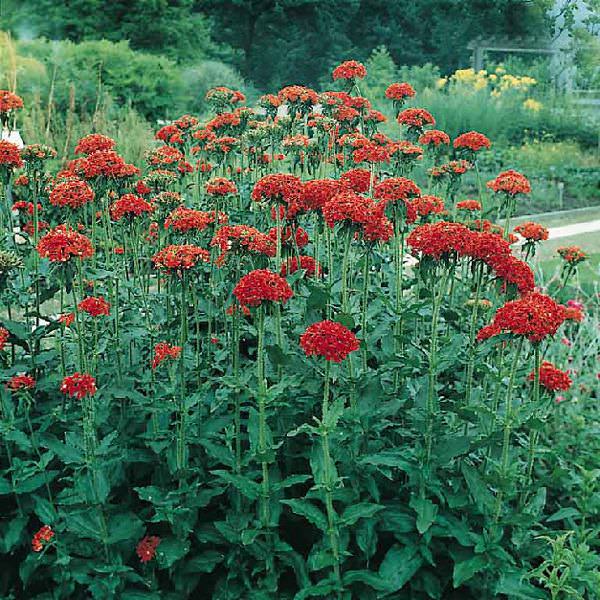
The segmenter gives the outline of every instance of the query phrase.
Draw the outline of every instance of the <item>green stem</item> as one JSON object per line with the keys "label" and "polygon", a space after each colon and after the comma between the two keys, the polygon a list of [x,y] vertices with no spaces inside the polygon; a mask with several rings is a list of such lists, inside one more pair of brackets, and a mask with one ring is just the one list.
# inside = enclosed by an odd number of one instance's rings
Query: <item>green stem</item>
{"label": "green stem", "polygon": [[[509,464],[509,458],[510,436],[512,428],[512,420],[514,384],[519,361],[522,350],[524,338],[521,336],[517,344],[511,367],[506,395],[506,402],[504,422],[501,468],[502,485],[504,486]],[[496,498],[495,517],[495,522],[499,521],[504,494],[503,490],[500,490]]]}

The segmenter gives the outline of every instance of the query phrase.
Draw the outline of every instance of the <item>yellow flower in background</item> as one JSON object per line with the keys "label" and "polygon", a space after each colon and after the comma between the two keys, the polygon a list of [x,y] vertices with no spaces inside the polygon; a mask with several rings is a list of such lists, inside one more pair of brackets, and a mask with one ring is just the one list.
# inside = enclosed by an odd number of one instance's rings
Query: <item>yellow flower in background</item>
{"label": "yellow flower in background", "polygon": [[542,109],[543,105],[542,103],[534,99],[530,98],[527,98],[523,103],[523,107],[528,110],[530,110],[534,112],[538,112]]}
{"label": "yellow flower in background", "polygon": [[439,89],[443,88],[446,84],[448,80],[447,76],[442,78],[439,78],[436,83],[436,88]]}

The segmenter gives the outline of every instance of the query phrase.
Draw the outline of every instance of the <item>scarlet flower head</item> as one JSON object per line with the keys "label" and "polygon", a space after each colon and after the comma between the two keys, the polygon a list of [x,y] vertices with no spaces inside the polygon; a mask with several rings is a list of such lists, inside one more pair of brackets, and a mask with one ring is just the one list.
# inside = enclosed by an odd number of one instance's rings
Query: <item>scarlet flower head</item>
{"label": "scarlet flower head", "polygon": [[408,201],[415,210],[417,215],[421,217],[427,217],[430,215],[442,214],[446,212],[445,209],[444,200],[439,197],[431,195],[423,195]]}
{"label": "scarlet flower head", "polygon": [[[573,383],[568,372],[562,371],[556,367],[549,361],[543,361],[540,366],[539,377],[540,384],[545,387],[549,391],[567,391]],[[533,370],[529,375],[529,380],[533,381],[535,378],[535,373]]]}
{"label": "scarlet flower head", "polygon": [[[20,109],[24,107],[23,100],[19,96],[7,90],[0,90],[0,114],[2,114],[2,117],[11,111]],[[1,119],[4,121],[4,118]]]}
{"label": "scarlet flower head", "polygon": [[23,162],[20,153],[19,147],[12,143],[4,140],[0,140],[0,167],[5,167],[10,169],[23,167]]}
{"label": "scarlet flower head", "polygon": [[50,526],[44,525],[37,531],[33,537],[32,542],[32,550],[35,552],[41,552],[45,544],[46,543],[51,541],[54,536],[54,533]]}
{"label": "scarlet flower head", "polygon": [[350,80],[363,79],[367,74],[367,70],[363,64],[354,60],[350,60],[342,63],[333,70],[332,75],[333,80],[343,79]]}
{"label": "scarlet flower head", "polygon": [[223,262],[227,253],[249,253],[273,257],[276,255],[276,243],[270,236],[261,232],[257,229],[251,226],[243,225],[226,225],[218,229],[211,241],[210,245],[219,247],[222,252],[219,262]]}
{"label": "scarlet flower head", "polygon": [[180,356],[182,347],[180,346],[171,345],[166,342],[160,342],[155,345],[154,352],[154,356],[152,362],[152,369],[156,369],[161,363],[168,359],[176,360]]}
{"label": "scarlet flower head", "polygon": [[36,384],[36,380],[32,376],[25,374],[21,374],[12,377],[8,382],[6,387],[12,391],[16,391],[26,389],[33,389]]}
{"label": "scarlet flower head", "polygon": [[184,233],[192,231],[199,233],[203,231],[218,218],[219,223],[227,223],[227,215],[220,213],[217,218],[215,211],[205,212],[180,206],[171,212],[166,219],[164,225],[165,229],[172,229],[180,233]]}
{"label": "scarlet flower head", "polygon": [[482,207],[481,203],[477,200],[468,199],[457,202],[456,207],[458,210],[469,211],[481,211]]}
{"label": "scarlet flower head", "polygon": [[507,332],[519,336],[523,336],[533,343],[542,341],[545,337],[554,335],[565,319],[565,307],[557,303],[550,297],[537,292],[532,292],[516,300],[508,302],[497,311],[492,324],[479,332],[478,339],[485,339],[487,333],[493,330],[492,336],[502,332]]}
{"label": "scarlet flower head", "polygon": [[81,301],[78,305],[78,309],[88,314],[93,317],[106,316],[110,315],[110,305],[102,296],[96,297],[92,297],[90,296]]}
{"label": "scarlet flower head", "polygon": [[436,148],[443,146],[448,146],[450,143],[450,137],[444,131],[432,129],[424,132],[418,139],[419,144],[426,146],[432,146]]}
{"label": "scarlet flower head", "polygon": [[522,294],[533,291],[535,286],[534,274],[528,263],[509,254],[495,255],[488,261],[496,276],[508,283],[514,284],[519,292]]}
{"label": "scarlet flower head", "polygon": [[436,223],[429,223],[421,225],[414,229],[409,235],[407,239],[408,245],[414,250],[438,260],[444,256],[455,253],[459,256],[463,256],[467,255],[470,248],[471,236],[471,231],[465,226],[459,223],[441,221]]}
{"label": "scarlet flower head", "polygon": [[572,265],[576,265],[584,261],[589,257],[587,255],[580,247],[572,245],[574,246],[561,247],[557,248],[557,252],[563,260],[567,263]]}
{"label": "scarlet flower head", "polygon": [[59,225],[44,235],[39,241],[37,245],[37,251],[42,258],[47,258],[53,262],[66,262],[75,257],[82,259],[91,257],[94,253],[91,241],[84,235],[67,228],[67,225]]}
{"label": "scarlet flower head", "polygon": [[205,189],[208,194],[214,196],[236,195],[238,192],[237,188],[234,182],[222,177],[214,177],[205,184]]}
{"label": "scarlet flower head", "polygon": [[453,143],[454,148],[457,149],[467,150],[472,153],[476,153],[482,149],[489,149],[491,146],[491,142],[485,135],[475,131],[471,131],[457,136]]}
{"label": "scarlet flower head", "polygon": [[388,204],[399,202],[405,202],[412,198],[417,197],[421,195],[421,191],[414,181],[410,179],[402,177],[394,177],[383,180],[374,187],[374,198]]}
{"label": "scarlet flower head", "polygon": [[80,139],[74,150],[75,154],[80,154],[89,155],[99,151],[109,151],[113,150],[117,143],[112,139],[106,136],[99,134],[90,134]]}
{"label": "scarlet flower head", "polygon": [[138,168],[131,164],[126,163],[122,157],[112,150],[99,150],[91,153],[84,158],[78,159],[70,163],[72,174],[84,177],[86,179],[95,179],[101,177],[113,179],[122,179],[135,176],[140,172]]}
{"label": "scarlet flower head", "polygon": [[302,195],[303,188],[301,180],[294,175],[279,173],[264,176],[258,180],[254,187],[251,197],[255,202],[265,201],[290,204],[294,202],[298,202]]}
{"label": "scarlet flower head", "polygon": [[276,244],[279,236],[281,239],[281,244],[293,248],[301,249],[308,245],[309,241],[308,233],[301,227],[297,226],[295,227],[288,226],[284,227],[274,227],[269,230],[268,235]]}
{"label": "scarlet flower head", "polygon": [[530,242],[534,242],[547,240],[549,236],[549,230],[540,224],[532,222],[527,222],[519,225],[514,228],[514,231]]}
{"label": "scarlet flower head", "polygon": [[145,536],[138,544],[136,548],[136,553],[140,559],[141,562],[144,563],[148,562],[153,559],[156,553],[156,550],[161,541],[160,537],[156,536]]}
{"label": "scarlet flower head", "polygon": [[531,191],[531,185],[527,178],[519,172],[513,170],[509,170],[499,174],[496,178],[488,182],[487,183],[487,187],[498,193],[503,193],[509,196],[515,196],[519,194],[529,194]]}
{"label": "scarlet flower head", "polygon": [[293,292],[287,281],[277,274],[267,269],[258,269],[251,272],[243,276],[234,288],[233,293],[239,302],[244,306],[257,307],[266,301],[286,303],[293,295]]}
{"label": "scarlet flower head", "polygon": [[334,227],[336,223],[343,223],[350,226],[354,225],[359,226],[366,222],[369,218],[375,202],[371,199],[360,195],[350,190],[343,190],[335,196],[323,206],[322,211],[325,221],[330,228]]}
{"label": "scarlet flower head", "polygon": [[10,335],[7,329],[1,326],[0,327],[0,351],[2,351],[5,347],[7,343],[10,336]]}
{"label": "scarlet flower head", "polygon": [[71,397],[75,397],[80,400],[86,396],[93,396],[97,391],[95,378],[89,374],[86,374],[77,372],[72,375],[64,378],[60,388],[61,392]]}
{"label": "scarlet flower head", "polygon": [[421,132],[426,125],[435,125],[435,119],[427,110],[420,108],[407,108],[398,115],[397,119],[400,124],[406,126],[410,130]]}
{"label": "scarlet flower head", "polygon": [[407,98],[414,97],[416,93],[413,87],[408,83],[393,83],[386,89],[385,93],[385,97],[398,103],[402,102]]}
{"label": "scarlet flower head", "polygon": [[110,206],[110,215],[113,220],[118,221],[125,217],[131,218],[142,215],[152,213],[154,209],[153,205],[142,197],[129,193],[123,195]]}
{"label": "scarlet flower head", "polygon": [[359,349],[360,343],[355,334],[341,324],[329,320],[326,320],[309,325],[300,338],[300,345],[307,356],[320,356],[324,358],[328,361],[339,362],[343,361],[350,353]]}
{"label": "scarlet flower head", "polygon": [[[340,177],[340,184],[345,187],[349,188],[353,191],[359,193],[365,193],[370,189],[371,181],[371,174],[368,169],[356,168],[345,172]],[[377,184],[375,176],[373,180],[373,185]]]}
{"label": "scarlet flower head", "polygon": [[49,196],[49,201],[53,206],[66,207],[73,209],[77,209],[94,200],[95,194],[91,187],[84,181],[77,179],[69,179],[60,182],[51,189]]}
{"label": "scarlet flower head", "polygon": [[332,179],[321,179],[304,182],[303,193],[302,203],[305,208],[311,210],[321,209],[328,201],[340,191],[340,182]]}
{"label": "scarlet flower head", "polygon": [[322,271],[320,264],[311,256],[300,256],[299,259],[295,256],[288,259],[282,264],[280,273],[282,277],[292,274],[299,270],[299,269],[305,271],[305,276],[310,278],[313,277],[321,277]]}
{"label": "scarlet flower head", "polygon": [[151,259],[155,267],[170,272],[186,271],[194,267],[201,261],[206,263],[210,261],[210,254],[207,250],[192,244],[186,244],[182,245],[170,245],[157,252]]}

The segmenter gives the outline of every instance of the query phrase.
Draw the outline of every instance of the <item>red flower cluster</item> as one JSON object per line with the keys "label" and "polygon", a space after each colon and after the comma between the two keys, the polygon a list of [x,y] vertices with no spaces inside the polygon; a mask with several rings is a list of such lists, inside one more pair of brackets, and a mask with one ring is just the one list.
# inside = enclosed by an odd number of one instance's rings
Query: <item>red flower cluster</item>
{"label": "red flower cluster", "polygon": [[112,139],[106,136],[99,134],[90,134],[80,139],[74,150],[75,154],[80,154],[89,155],[99,151],[112,151],[117,143]]}
{"label": "red flower cluster", "polygon": [[442,221],[437,223],[421,225],[412,231],[407,238],[407,243],[412,249],[439,260],[444,255],[455,253],[460,256],[467,256],[471,245],[470,230],[462,224],[450,222]]}
{"label": "red flower cluster", "polygon": [[163,361],[167,359],[171,359],[176,360],[180,355],[182,348],[181,346],[170,345],[166,342],[160,342],[155,345],[154,352],[154,356],[152,362],[152,369],[156,369]]}
{"label": "red flower cluster", "polygon": [[205,187],[207,194],[216,196],[235,195],[238,193],[235,183],[225,178],[217,177],[210,180],[206,183]]}
{"label": "red flower cluster", "polygon": [[33,537],[32,542],[32,550],[35,552],[42,552],[45,542],[50,542],[54,536],[54,533],[50,526],[44,525],[37,531]]}
{"label": "red flower cluster", "polygon": [[66,376],[61,384],[60,391],[64,394],[81,399],[86,396],[93,396],[97,391],[95,378],[89,374],[84,374],[77,372],[70,376]]}
{"label": "red flower cluster", "polygon": [[313,90],[304,86],[294,85],[283,87],[278,93],[278,97],[282,103],[286,102],[299,108],[303,108],[307,109],[318,103],[318,94]]}
{"label": "red flower cluster", "polygon": [[270,236],[261,232],[253,227],[245,225],[235,225],[233,226],[224,226],[218,229],[210,244],[212,246],[218,246],[222,252],[219,262],[222,262],[228,252],[250,252],[256,254],[260,254],[273,258],[276,254],[276,243]]}
{"label": "red flower cluster", "polygon": [[156,536],[145,536],[138,544],[136,548],[136,553],[140,559],[141,562],[144,563],[148,562],[153,559],[156,553],[156,550],[161,541],[160,537]]}
{"label": "red flower cluster", "polygon": [[519,234],[528,241],[533,242],[547,240],[549,235],[548,229],[541,225],[533,222],[526,222],[515,227],[514,231]]}
{"label": "red flower cluster", "polygon": [[36,384],[36,380],[32,376],[25,374],[21,374],[12,377],[7,384],[7,388],[13,391],[16,391],[22,389],[33,389]]}
{"label": "red flower cluster", "polygon": [[530,183],[526,177],[518,172],[513,170],[509,170],[499,174],[496,178],[488,182],[487,183],[487,187],[498,193],[500,192],[510,196],[515,196],[518,194],[529,194],[531,191],[531,187]]}
{"label": "red flower cluster", "polygon": [[505,282],[515,285],[518,291],[522,294],[533,291],[535,286],[534,274],[530,267],[526,262],[511,255],[499,254],[492,256],[488,263],[495,273],[496,276]]}
{"label": "red flower cluster", "polygon": [[49,201],[53,206],[66,207],[73,209],[77,209],[88,203],[93,201],[95,196],[94,191],[89,187],[87,183],[78,179],[68,179],[57,184],[51,191],[49,195]]}
{"label": "red flower cluster", "polygon": [[426,195],[417,197],[409,201],[411,205],[415,210],[417,215],[421,217],[426,217],[433,214],[442,214],[446,212],[443,198],[430,195]]}
{"label": "red flower cluster", "polygon": [[491,146],[491,142],[485,135],[475,131],[471,131],[460,135],[455,138],[453,145],[455,149],[464,149],[469,150],[474,153],[484,148],[489,149]]}
{"label": "red flower cluster", "polygon": [[207,250],[191,244],[183,245],[170,245],[157,252],[151,259],[155,267],[168,271],[188,270],[196,266],[199,261],[210,262],[210,254]]}
{"label": "red flower cluster", "polygon": [[386,203],[391,203],[401,201],[405,202],[411,198],[421,196],[421,191],[414,181],[401,177],[395,177],[386,179],[377,184],[374,189],[374,197],[379,200]]}
{"label": "red flower cluster", "polygon": [[425,146],[432,146],[436,147],[448,145],[450,144],[450,137],[444,131],[432,129],[424,132],[418,139],[419,143]]}
{"label": "red flower cluster", "polygon": [[234,288],[233,293],[241,305],[255,307],[260,305],[265,301],[279,302],[284,303],[293,296],[293,292],[287,281],[277,274],[265,269],[261,269],[252,271],[241,278]]}
{"label": "red flower cluster", "polygon": [[0,351],[2,351],[6,345],[9,338],[9,334],[8,330],[1,326],[0,327]]}
{"label": "red flower cluster", "polygon": [[125,217],[132,218],[147,213],[152,213],[154,209],[153,205],[140,196],[129,193],[123,195],[110,206],[110,215],[113,220],[118,221]]}
{"label": "red flower cluster", "polygon": [[297,257],[293,257],[288,259],[282,264],[280,273],[282,277],[295,273],[299,269],[304,270],[307,277],[321,277],[322,271],[320,264],[311,256],[299,256],[299,262]]}
{"label": "red flower cluster", "polygon": [[308,210],[321,208],[334,196],[340,191],[340,182],[332,179],[320,179],[305,182],[303,188],[302,204]]}
{"label": "red flower cluster", "polygon": [[350,60],[342,63],[333,70],[332,75],[333,80],[343,79],[348,80],[363,79],[367,74],[367,70],[363,64],[354,60]]}
{"label": "red flower cluster", "polygon": [[101,296],[97,297],[87,297],[78,304],[78,309],[88,314],[93,317],[106,316],[110,315],[110,304]]}
{"label": "red flower cluster", "polygon": [[482,340],[503,332],[509,332],[515,335],[526,336],[532,343],[539,342],[548,336],[554,335],[565,319],[565,307],[557,303],[550,297],[540,293],[534,292],[513,301],[508,302],[497,311],[492,324],[485,327],[478,333],[477,339]]}
{"label": "red flower cluster", "polygon": [[93,179],[99,177],[103,177],[119,179],[135,176],[140,172],[138,168],[133,165],[125,163],[124,159],[115,152],[111,150],[98,150],[81,159],[76,159],[70,163],[70,171],[74,174],[83,176],[86,179]]}
{"label": "red flower cluster", "polygon": [[254,201],[264,201],[284,203],[289,204],[298,202],[302,198],[303,186],[301,180],[297,177],[293,175],[280,173],[275,173],[263,177],[257,181],[252,192],[251,196]]}
{"label": "red flower cluster", "polygon": [[410,129],[421,130],[427,125],[435,126],[435,119],[427,110],[419,108],[407,108],[398,115],[397,119],[399,123],[406,126]]}
{"label": "red flower cluster", "polygon": [[[564,372],[557,368],[550,361],[543,361],[540,366],[539,375],[540,384],[550,391],[565,391],[569,389],[572,383],[571,379],[568,372]],[[529,375],[529,380],[533,381],[535,378],[535,373],[533,370]]]}
{"label": "red flower cluster", "polygon": [[270,239],[277,243],[277,238],[281,236],[281,244],[289,246],[291,248],[303,249],[309,242],[309,237],[307,232],[301,227],[297,226],[295,227],[287,226],[285,227],[274,227],[269,230],[268,235]]}
{"label": "red flower cluster", "polygon": [[399,102],[405,101],[404,100],[409,97],[414,97],[416,93],[413,87],[408,83],[393,83],[386,89],[385,94],[385,98]]}
{"label": "red flower cluster", "polygon": [[[371,174],[369,170],[360,168],[356,168],[345,172],[340,177],[340,184],[345,187],[349,188],[355,192],[360,193],[365,193],[370,189],[371,179]],[[377,182],[374,178],[373,185]]]}
{"label": "red flower cluster", "polygon": [[223,86],[219,86],[209,90],[206,94],[205,100],[217,103],[235,104],[240,103],[245,101],[245,96],[242,92],[235,90],[231,90],[230,88]]}
{"label": "red flower cluster", "polygon": [[374,203],[372,199],[357,194],[350,190],[344,190],[339,193],[323,206],[322,211],[323,216],[328,226],[332,228],[339,222],[344,222],[349,225],[362,225],[369,219]]}
{"label": "red flower cluster", "polygon": [[[23,211],[30,215],[34,215],[34,204],[31,202],[24,201],[20,201],[14,202],[11,208],[12,211],[19,211],[17,212]],[[43,209],[42,205],[38,203],[37,206],[38,212],[41,212]]]}
{"label": "red flower cluster", "polygon": [[0,90],[0,113],[8,113],[9,111],[23,108],[23,100],[17,95],[7,90]]}
{"label": "red flower cluster", "polygon": [[50,231],[41,238],[37,245],[37,250],[42,258],[47,258],[53,262],[65,262],[69,260],[73,257],[78,257],[82,259],[91,257],[94,252],[91,242],[86,236],[72,230],[68,229],[66,225],[60,225]]}
{"label": "red flower cluster", "polygon": [[[179,206],[169,214],[165,221],[164,226],[165,230],[171,228],[175,231],[182,233],[188,232],[194,230],[197,232],[201,232],[206,229],[209,225],[215,222],[216,215],[214,211],[206,212]],[[218,223],[226,223],[228,219],[227,215],[223,213],[219,213],[218,218]]]}
{"label": "red flower cluster", "polygon": [[4,140],[0,140],[0,166],[4,166],[10,168],[19,168],[23,166],[23,161],[22,161],[19,148],[14,144]]}
{"label": "red flower cluster", "polygon": [[481,203],[476,200],[467,199],[462,201],[457,202],[456,207],[458,210],[473,211],[481,211],[482,207]]}
{"label": "red flower cluster", "polygon": [[164,145],[149,151],[146,157],[146,159],[149,165],[157,167],[169,168],[172,165],[177,165],[184,160],[184,156],[182,152],[172,146]]}
{"label": "red flower cluster", "polygon": [[341,362],[352,352],[359,349],[360,343],[354,333],[339,323],[327,320],[311,324],[302,335],[299,343],[307,356],[320,356],[324,358],[328,361]]}
{"label": "red flower cluster", "polygon": [[576,246],[569,246],[565,247],[558,247],[557,252],[563,260],[567,263],[574,265],[578,264],[586,260],[588,257],[586,253],[582,251],[580,247]]}

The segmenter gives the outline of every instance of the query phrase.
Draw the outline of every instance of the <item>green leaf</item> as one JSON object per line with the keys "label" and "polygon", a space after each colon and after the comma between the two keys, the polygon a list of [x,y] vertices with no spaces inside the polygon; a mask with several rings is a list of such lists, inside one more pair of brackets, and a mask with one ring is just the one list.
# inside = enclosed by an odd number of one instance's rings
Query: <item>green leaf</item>
{"label": "green leaf", "polygon": [[524,580],[519,573],[504,573],[501,577],[495,589],[495,594],[503,594],[512,600],[546,600],[548,597],[545,592],[536,588]]}
{"label": "green leaf", "polygon": [[494,504],[494,498],[481,478],[477,470],[473,467],[465,462],[463,462],[461,468],[470,492],[480,512],[484,514],[493,508]]}
{"label": "green leaf", "polygon": [[473,577],[477,573],[483,569],[488,565],[488,561],[486,557],[482,555],[476,555],[471,558],[454,565],[453,576],[453,584],[454,588],[458,588],[463,583]]}
{"label": "green leaf", "polygon": [[389,586],[390,591],[398,591],[414,576],[423,563],[423,558],[417,554],[417,549],[413,546],[402,548],[398,545],[394,545],[387,553],[382,562],[378,573]]}
{"label": "green leaf", "polygon": [[166,568],[170,567],[178,560],[179,560],[185,556],[189,550],[190,544],[188,540],[182,540],[172,537],[161,539],[161,541],[157,548],[156,554],[157,562],[161,568]]}
{"label": "green leaf", "polygon": [[345,573],[343,577],[343,583],[346,585],[350,585],[357,582],[363,583],[379,591],[396,591],[390,589],[390,583],[383,578],[379,574],[366,570],[353,570]]}
{"label": "green leaf", "polygon": [[83,463],[84,461],[83,454],[77,448],[72,445],[67,445],[62,443],[53,436],[47,434],[42,436],[40,441],[41,445],[53,451],[60,460],[65,464],[76,463]]}
{"label": "green leaf", "polygon": [[23,516],[24,517],[16,517],[9,522],[7,527],[2,536],[0,536],[0,546],[3,554],[8,554],[19,541],[22,535],[23,531],[27,524],[28,518]]}
{"label": "green leaf", "polygon": [[547,522],[553,522],[561,520],[572,518],[577,518],[581,517],[580,511],[573,507],[567,507],[560,509],[544,520]]}
{"label": "green leaf", "polygon": [[455,437],[449,437],[441,441],[436,448],[436,462],[442,465],[448,463],[457,456],[464,454],[469,450],[470,444],[470,437],[466,436],[457,436]]}
{"label": "green leaf", "polygon": [[359,464],[369,464],[375,466],[380,466],[395,467],[400,469],[405,472],[410,472],[412,468],[412,464],[406,458],[406,451],[384,451],[376,454],[367,455],[359,459]]}
{"label": "green leaf", "polygon": [[438,510],[438,506],[432,503],[429,499],[423,498],[413,498],[410,503],[410,506],[417,512],[416,526],[419,533],[423,534],[429,529],[435,520]]}
{"label": "green leaf", "polygon": [[47,470],[42,473],[39,473],[19,482],[15,487],[16,493],[23,494],[35,491],[47,482],[51,482],[59,472]]}
{"label": "green leaf", "polygon": [[12,487],[11,483],[7,480],[1,477],[0,478],[0,495],[4,495],[12,493]]}
{"label": "green leaf", "polygon": [[523,511],[527,513],[536,517],[540,515],[546,502],[546,487],[542,487],[537,490],[535,495],[527,505]]}
{"label": "green leaf", "polygon": [[57,518],[57,514],[55,509],[53,505],[46,499],[36,495],[33,496],[34,506],[34,510],[36,514],[39,518],[42,523],[49,525],[53,524]]}
{"label": "green leaf", "polygon": [[112,544],[126,540],[130,540],[134,541],[142,537],[144,529],[142,521],[133,513],[124,513],[111,516],[108,522],[108,534],[107,543]]}
{"label": "green leaf", "polygon": [[258,498],[260,491],[260,486],[255,482],[245,477],[220,470],[213,470],[211,473],[237,489],[246,497],[252,500],[256,500]]}
{"label": "green leaf", "polygon": [[292,475],[279,482],[273,483],[273,490],[278,491],[296,485],[304,483],[312,478],[310,475]]}
{"label": "green leaf", "polygon": [[302,516],[322,531],[327,531],[328,525],[325,515],[313,504],[309,501],[305,500],[293,499],[291,500],[281,500],[281,503],[288,505],[295,514]]}
{"label": "green leaf", "polygon": [[340,519],[348,526],[354,525],[360,518],[370,518],[385,507],[382,505],[381,505],[367,502],[349,506],[343,513]]}

